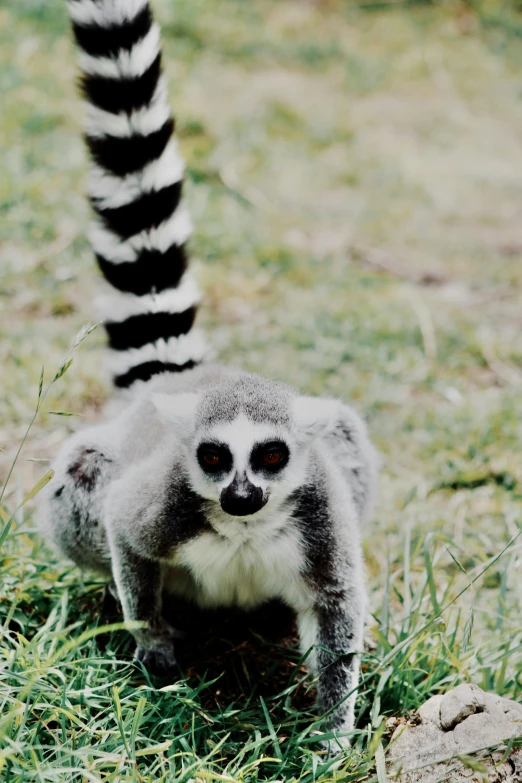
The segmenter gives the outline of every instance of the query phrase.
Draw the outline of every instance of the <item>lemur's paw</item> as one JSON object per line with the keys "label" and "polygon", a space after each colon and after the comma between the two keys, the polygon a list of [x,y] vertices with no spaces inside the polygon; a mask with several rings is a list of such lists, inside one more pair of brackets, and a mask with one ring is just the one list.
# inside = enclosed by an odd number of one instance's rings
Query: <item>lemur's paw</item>
{"label": "lemur's paw", "polygon": [[151,675],[161,677],[168,677],[176,679],[180,676],[180,671],[175,656],[173,647],[163,647],[157,650],[146,650],[145,648],[138,646],[135,653],[135,660],[141,662]]}

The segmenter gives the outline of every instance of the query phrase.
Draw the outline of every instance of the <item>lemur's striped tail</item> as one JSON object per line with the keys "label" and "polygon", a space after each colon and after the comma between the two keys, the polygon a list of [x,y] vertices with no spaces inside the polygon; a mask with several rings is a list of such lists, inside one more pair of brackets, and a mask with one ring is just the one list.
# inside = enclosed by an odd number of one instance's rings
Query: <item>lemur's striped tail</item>
{"label": "lemur's striped tail", "polygon": [[128,387],[137,380],[147,380],[158,372],[179,371],[193,367],[204,358],[206,347],[203,335],[192,329],[199,300],[198,288],[187,267],[186,242],[191,232],[191,222],[181,196],[184,164],[173,136],[174,124],[168,104],[165,80],[162,74],[159,28],[154,22],[148,0],[67,0],[75,38],[79,47],[82,89],[88,103],[85,136],[93,161],[88,191],[98,222],[91,235],[91,242],[101,270],[106,279],[107,292],[100,299],[100,313],[105,322],[110,348],[110,367],[117,387]]}

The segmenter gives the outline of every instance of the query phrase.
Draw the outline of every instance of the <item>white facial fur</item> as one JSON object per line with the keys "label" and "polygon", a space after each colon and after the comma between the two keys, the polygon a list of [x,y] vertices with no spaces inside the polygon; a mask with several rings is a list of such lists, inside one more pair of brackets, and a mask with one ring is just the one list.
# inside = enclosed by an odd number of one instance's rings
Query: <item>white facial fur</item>
{"label": "white facial fur", "polygon": [[[211,427],[196,432],[190,443],[193,459],[190,459],[190,473],[194,490],[204,498],[218,502],[223,489],[230,484],[236,472],[245,473],[252,484],[262,489],[264,496],[268,495],[268,501],[264,509],[273,509],[281,504],[303,481],[306,464],[302,449],[298,450],[298,445],[288,429],[270,424],[256,423],[249,420],[244,414],[240,414],[237,418],[230,422],[221,422]],[[249,459],[255,445],[272,441],[284,441],[290,452],[289,462],[278,472],[268,476],[252,470]],[[230,471],[217,480],[203,471],[194,457],[198,446],[202,442],[213,442],[225,444],[232,454],[233,462]],[[254,518],[263,513],[263,509],[247,518]]]}

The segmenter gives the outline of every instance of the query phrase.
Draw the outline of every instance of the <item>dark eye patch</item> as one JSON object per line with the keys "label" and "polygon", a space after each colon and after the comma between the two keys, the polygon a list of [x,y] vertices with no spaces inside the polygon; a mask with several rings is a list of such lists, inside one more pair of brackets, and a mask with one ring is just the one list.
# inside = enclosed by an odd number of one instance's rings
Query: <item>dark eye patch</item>
{"label": "dark eye patch", "polygon": [[255,444],[250,457],[251,466],[254,471],[272,474],[279,472],[288,462],[290,454],[288,447],[283,441],[270,441],[263,443]]}
{"label": "dark eye patch", "polygon": [[198,446],[197,453],[197,457],[199,464],[203,471],[209,474],[220,474],[229,472],[232,467],[233,459],[230,451],[226,445],[218,443],[202,443]]}

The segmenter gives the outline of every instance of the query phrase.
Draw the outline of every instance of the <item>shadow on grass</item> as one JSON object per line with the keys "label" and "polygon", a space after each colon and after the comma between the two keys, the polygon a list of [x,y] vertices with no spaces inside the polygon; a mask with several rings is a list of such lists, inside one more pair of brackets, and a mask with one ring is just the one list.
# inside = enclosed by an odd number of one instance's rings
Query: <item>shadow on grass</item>
{"label": "shadow on grass", "polygon": [[[215,682],[213,687],[205,690],[204,706],[209,708],[217,704],[223,708],[232,703],[256,700],[261,696],[265,701],[275,699],[292,686],[291,703],[293,708],[302,711],[313,710],[315,692],[305,681],[307,669],[302,665],[294,616],[291,610],[278,601],[271,601],[256,609],[248,612],[235,609],[202,610],[189,603],[176,599],[176,606],[164,611],[165,618],[185,636],[176,642],[176,653],[182,674],[193,688],[202,680]],[[119,606],[114,600],[100,597],[99,614],[103,622],[121,621],[122,617]],[[111,639],[103,635],[97,638],[99,647],[105,650]],[[133,650],[132,641],[128,640],[124,652],[131,657]],[[158,678],[150,678],[159,687],[168,683]]]}

